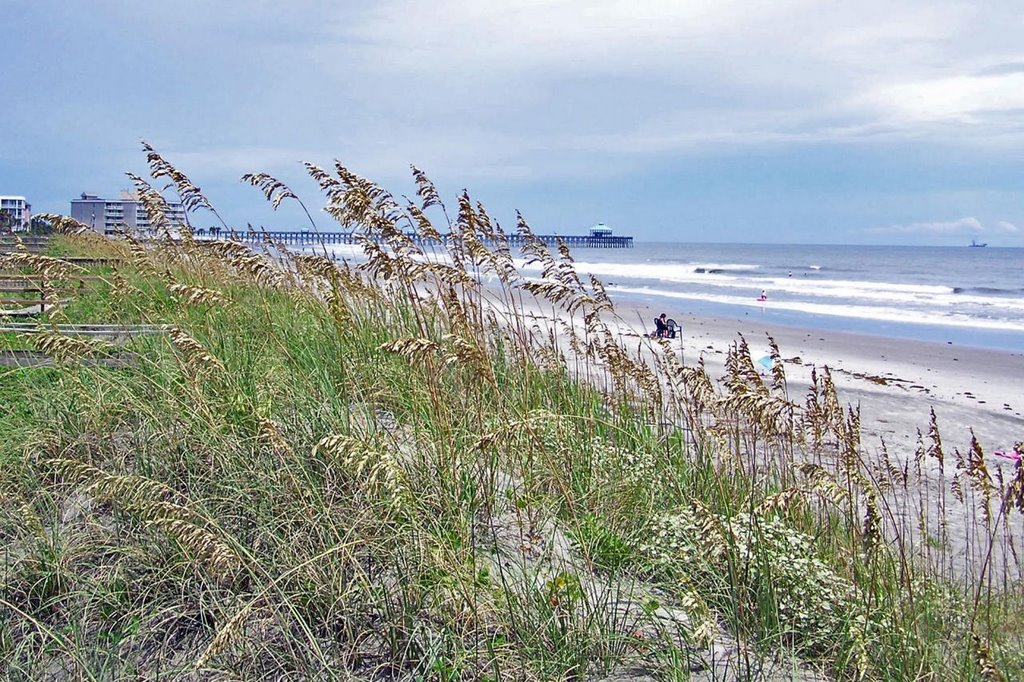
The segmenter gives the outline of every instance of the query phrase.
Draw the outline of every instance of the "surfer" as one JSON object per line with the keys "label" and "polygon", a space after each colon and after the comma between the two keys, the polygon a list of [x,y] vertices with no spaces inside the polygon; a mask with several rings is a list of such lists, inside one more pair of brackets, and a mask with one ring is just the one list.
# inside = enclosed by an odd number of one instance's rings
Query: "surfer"
{"label": "surfer", "polygon": [[758,297],[757,301],[763,302],[767,301],[767,297],[766,290],[762,290],[761,293],[760,297]]}

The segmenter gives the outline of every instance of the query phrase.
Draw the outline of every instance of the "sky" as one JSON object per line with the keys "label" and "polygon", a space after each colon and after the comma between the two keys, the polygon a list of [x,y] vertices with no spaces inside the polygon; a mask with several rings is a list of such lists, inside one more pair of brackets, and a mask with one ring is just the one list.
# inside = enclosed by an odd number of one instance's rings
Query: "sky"
{"label": "sky", "polygon": [[[1024,8],[1019,0],[948,2],[940,0],[525,0],[521,2],[434,0],[329,1],[113,0],[0,0],[5,28],[0,43],[0,194],[25,195],[38,211],[69,213],[71,200],[84,191],[113,199],[131,184],[123,173],[145,171],[144,139],[202,188],[229,224],[301,229],[306,218],[295,205],[273,212],[259,191],[238,181],[242,173],[263,171],[286,181],[313,210],[319,229],[332,229],[317,187],[304,172],[303,160],[329,167],[335,161],[399,194],[415,195],[409,164],[426,170],[451,205],[464,188],[509,230],[519,209],[537,232],[580,233],[599,221],[644,241],[962,245],[976,239],[994,246],[1024,246]],[[214,225],[215,217],[200,213],[193,224]]]}

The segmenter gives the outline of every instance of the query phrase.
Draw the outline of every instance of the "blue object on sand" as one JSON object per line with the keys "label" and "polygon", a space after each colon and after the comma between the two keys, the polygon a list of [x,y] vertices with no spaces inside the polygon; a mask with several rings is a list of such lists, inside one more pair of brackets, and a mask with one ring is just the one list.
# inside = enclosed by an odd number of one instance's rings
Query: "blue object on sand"
{"label": "blue object on sand", "polygon": [[770,355],[765,355],[758,360],[758,363],[766,369],[772,369],[772,359]]}

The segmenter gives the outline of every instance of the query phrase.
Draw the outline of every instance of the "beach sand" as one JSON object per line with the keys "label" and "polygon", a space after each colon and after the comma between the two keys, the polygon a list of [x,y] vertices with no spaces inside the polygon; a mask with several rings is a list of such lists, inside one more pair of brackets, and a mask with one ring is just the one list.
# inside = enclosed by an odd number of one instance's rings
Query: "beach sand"
{"label": "beach sand", "polygon": [[[908,473],[908,481],[883,493],[886,509],[885,534],[888,540],[922,548],[922,559],[943,573],[974,579],[987,572],[987,580],[1021,580],[1024,576],[1006,534],[1024,544],[1024,524],[1019,513],[1006,516],[990,554],[984,528],[981,499],[965,477],[961,481],[966,502],[953,504],[951,488],[957,469],[957,451],[966,460],[974,433],[982,449],[987,469],[996,481],[1011,479],[1014,473],[1014,462],[993,453],[1012,450],[1015,442],[1024,440],[1024,352],[1010,352],[834,331],[787,327],[745,317],[709,317],[665,311],[682,326],[682,334],[668,343],[687,366],[695,365],[702,356],[710,378],[721,379],[728,348],[744,335],[755,364],[769,352],[768,333],[776,340],[785,366],[789,398],[800,406],[805,402],[813,368],[829,368],[842,406],[860,407],[861,427],[860,452],[870,468],[881,460],[883,438],[888,460]],[[654,318],[662,311],[640,302],[616,303],[617,320],[604,320],[619,333],[621,344],[650,359],[644,335],[654,330]],[[915,458],[920,432],[927,448],[930,416],[934,409],[944,452],[944,473],[935,458]],[[565,338],[561,331],[569,316],[529,302],[523,311],[542,328],[553,329],[555,338]],[[802,458],[815,461],[814,454],[806,451]],[[582,332],[582,320],[576,319],[577,330]],[[998,512],[998,500],[994,500],[993,516]]]}
{"label": "beach sand", "polygon": [[[1024,352],[1010,352],[840,332],[766,325],[748,318],[706,317],[676,314],[674,318],[683,325],[682,335],[675,340],[686,363],[695,363],[702,354],[712,377],[722,376],[726,348],[744,334],[755,362],[768,352],[768,333],[776,340],[785,363],[791,396],[798,401],[809,385],[811,368],[829,366],[842,403],[860,406],[864,434],[884,437],[888,445],[915,447],[917,428],[927,434],[930,409],[934,409],[945,446],[965,451],[969,448],[972,428],[987,456],[995,450],[1010,450],[1024,435]],[[652,320],[660,312],[642,305],[636,311],[642,320]],[[1011,460],[995,457],[991,463],[1007,467]]]}
{"label": "beach sand", "polygon": [[[951,493],[958,451],[966,460],[973,433],[982,448],[986,466],[995,480],[1010,480],[1014,473],[1014,462],[993,453],[1012,450],[1015,442],[1024,440],[1024,352],[1009,352],[840,332],[773,326],[747,319],[674,314],[684,332],[671,342],[688,365],[703,357],[710,377],[722,377],[727,348],[743,333],[755,363],[768,352],[768,333],[776,340],[784,360],[790,398],[801,405],[809,387],[812,367],[830,367],[841,404],[861,407],[861,450],[867,460],[878,461],[884,439],[888,455],[896,466],[922,470],[920,477],[912,476],[910,488],[895,488],[884,494],[888,514],[885,536],[919,547],[938,572],[974,580],[986,574],[990,585],[1024,578],[1009,536],[1024,540],[1024,524],[1019,514],[1005,516],[991,547],[985,534],[981,501],[966,480],[962,481],[968,502],[954,505]],[[927,447],[930,411],[934,410],[945,456],[944,474],[932,457],[915,464],[919,429]],[[643,320],[652,320],[662,311],[639,305],[634,312]]]}
{"label": "beach sand", "polygon": [[[1024,441],[1024,350],[1016,352],[826,330],[767,324],[751,317],[705,316],[666,311],[683,329],[670,344],[685,365],[695,365],[702,356],[709,375],[716,380],[723,376],[727,349],[744,335],[756,368],[759,358],[769,354],[768,334],[775,339],[784,362],[790,399],[802,405],[811,381],[811,369],[829,368],[842,405],[860,407],[863,444],[868,449],[882,437],[891,450],[914,452],[918,430],[927,435],[931,409],[935,412],[944,447],[950,455],[955,447],[964,454],[970,446],[972,429],[991,465],[1011,469],[1013,461],[993,455],[995,451],[1011,451],[1015,442]],[[617,318],[604,320],[618,332],[626,349],[644,345],[644,336],[654,331],[654,319],[660,312],[646,303],[626,301],[616,302]],[[528,299],[521,302],[527,315],[560,338],[562,325],[570,322],[568,314]],[[582,333],[582,320],[575,319],[577,330]]]}

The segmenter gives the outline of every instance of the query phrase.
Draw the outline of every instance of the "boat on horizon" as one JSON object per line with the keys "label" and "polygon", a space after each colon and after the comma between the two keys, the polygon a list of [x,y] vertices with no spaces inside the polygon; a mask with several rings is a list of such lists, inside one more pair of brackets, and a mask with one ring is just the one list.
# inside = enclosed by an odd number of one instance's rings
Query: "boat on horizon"
{"label": "boat on horizon", "polygon": [[988,244],[983,242],[981,243],[978,242],[974,239],[973,238],[969,246],[970,247],[979,248],[988,246]]}

